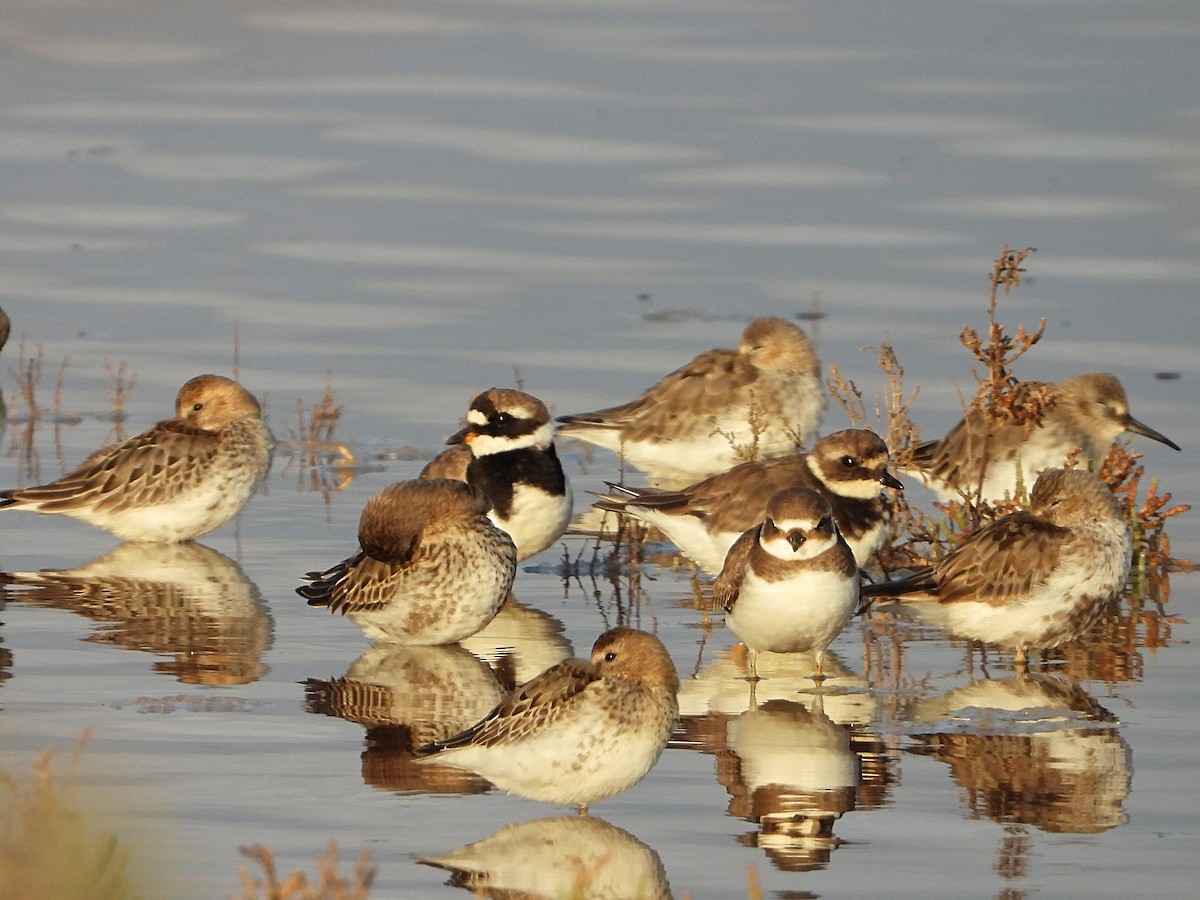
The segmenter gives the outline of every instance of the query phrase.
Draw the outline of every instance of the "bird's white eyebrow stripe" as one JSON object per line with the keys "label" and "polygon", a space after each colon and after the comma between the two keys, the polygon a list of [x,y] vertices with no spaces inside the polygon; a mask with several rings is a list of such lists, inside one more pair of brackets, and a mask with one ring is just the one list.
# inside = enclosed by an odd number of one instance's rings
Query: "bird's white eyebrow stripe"
{"label": "bird's white eyebrow stripe", "polygon": [[773,520],[777,529],[784,531],[798,530],[805,531],[812,530],[819,523],[815,520],[781,519]]}

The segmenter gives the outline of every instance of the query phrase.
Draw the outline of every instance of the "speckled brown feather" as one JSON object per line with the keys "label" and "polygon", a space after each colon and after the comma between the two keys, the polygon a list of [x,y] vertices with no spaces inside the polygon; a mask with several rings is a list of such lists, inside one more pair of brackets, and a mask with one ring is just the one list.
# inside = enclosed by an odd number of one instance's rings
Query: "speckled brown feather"
{"label": "speckled brown feather", "polygon": [[460,734],[422,749],[428,752],[472,744],[490,747],[511,740],[531,731],[542,729],[569,710],[572,702],[580,698],[588,686],[602,677],[590,662],[578,659],[567,659],[553,666],[512,692],[480,722]]}
{"label": "speckled brown feather", "polygon": [[[1011,405],[1015,408],[1029,409],[1040,403],[1042,419],[1036,427],[1053,434],[1063,446],[1063,458],[1074,446],[1083,451],[1085,461],[1098,464],[1118,436],[1127,431],[1143,435],[1178,450],[1175,443],[1130,416],[1126,393],[1118,379],[1109,373],[1096,372],[1077,375],[1056,383],[1022,382],[1013,387]],[[976,413],[963,419],[941,439],[916,446],[913,457],[914,464],[941,481],[967,488],[979,474],[979,462],[988,425],[984,413]],[[995,460],[1012,460],[1021,454],[1028,438],[1023,424],[992,424],[988,451]]]}
{"label": "speckled brown feather", "polygon": [[936,593],[939,602],[948,603],[968,599],[1003,605],[1027,594],[1043,576],[1057,565],[1064,543],[1070,535],[1069,530],[1041,520],[1028,513],[1015,513],[978,532],[971,540],[967,552],[961,547],[941,562],[935,569]]}
{"label": "speckled brown feather", "polygon": [[737,539],[727,555],[725,565],[714,583],[713,594],[717,606],[727,612],[732,609],[738,598],[746,569],[751,555],[758,544],[762,528],[761,524],[746,531]]}
{"label": "speckled brown feather", "polygon": [[[261,409],[256,399],[238,383],[222,376],[207,374],[190,379],[177,394],[174,419],[161,421],[147,431],[94,452],[72,471],[46,485],[0,492],[0,507],[26,508],[41,512],[67,514],[107,529],[129,540],[176,540],[192,538],[222,524],[241,507],[235,498],[224,511],[216,498],[206,510],[187,512],[184,519],[171,519],[172,513],[186,506],[193,491],[213,491],[215,485],[235,485],[247,498],[270,467],[272,440],[261,420]],[[158,506],[164,509],[161,527],[152,524],[130,525],[131,520]]]}
{"label": "speckled brown feather", "polygon": [[190,487],[197,473],[207,468],[221,447],[223,436],[178,420],[163,420],[148,431],[94,452],[79,466],[50,484],[0,492],[1,505],[36,504],[44,512],[59,512],[85,506],[116,510],[128,507],[158,504],[177,496]]}
{"label": "speckled brown feather", "polygon": [[1109,517],[1118,519],[1122,516],[1107,488],[1088,473],[1069,470],[1049,469],[1037,480],[1030,498],[1030,510],[1010,514],[975,533],[935,566],[926,568],[902,580],[862,586],[863,596],[907,596],[917,599],[935,598],[941,603],[978,600],[998,607],[1024,598],[1054,570],[1065,555],[1078,552],[1081,540],[1071,528],[1083,524],[1100,509]]}
{"label": "speckled brown feather", "polygon": [[473,522],[490,529],[486,517],[491,505],[483,492],[468,484],[447,478],[391,484],[367,502],[361,515],[358,536],[362,551],[325,571],[308,573],[303,577],[311,583],[296,589],[311,605],[328,607],[332,612],[344,613],[380,609],[393,602],[412,569],[425,558],[438,552],[436,544],[440,534]]}
{"label": "speckled brown feather", "polygon": [[[573,424],[589,428],[624,429],[623,438],[628,441],[653,440],[666,442],[694,432],[697,422],[720,416],[730,407],[731,395],[740,396],[744,405],[750,405],[752,387],[762,371],[796,371],[819,375],[820,365],[806,336],[792,324],[772,317],[761,317],[748,326],[737,349],[715,349],[701,354],[685,365],[667,375],[633,401],[588,413],[559,417],[563,434],[571,434]],[[765,346],[771,349],[761,354]]]}
{"label": "speckled brown feather", "polygon": [[887,514],[887,505],[878,494],[866,500],[839,494],[839,471],[823,472],[823,480],[812,473],[810,460],[823,467],[836,465],[836,461],[826,458],[844,453],[854,460],[856,477],[868,474],[883,487],[886,480],[897,483],[887,471],[888,455],[886,444],[876,435],[868,431],[851,429],[825,436],[815,444],[812,452],[742,463],[724,472],[675,491],[652,488],[629,488],[609,483],[615,494],[601,498],[595,505],[601,509],[620,512],[627,506],[634,505],[659,510],[668,515],[695,516],[711,532],[741,532],[750,527],[771,497],[780,491],[793,487],[804,487],[822,494],[829,500],[839,528],[848,540],[874,526]]}
{"label": "speckled brown feather", "polygon": [[673,701],[680,685],[675,669],[660,641],[647,634],[627,627],[618,627],[602,634],[594,644],[590,660],[568,659],[557,663],[511,693],[477,724],[456,736],[420,748],[424,754],[468,745],[491,746],[519,741],[525,736],[544,729],[558,719],[569,715],[576,704],[586,702],[590,688],[604,690],[620,685],[626,690],[665,692]]}

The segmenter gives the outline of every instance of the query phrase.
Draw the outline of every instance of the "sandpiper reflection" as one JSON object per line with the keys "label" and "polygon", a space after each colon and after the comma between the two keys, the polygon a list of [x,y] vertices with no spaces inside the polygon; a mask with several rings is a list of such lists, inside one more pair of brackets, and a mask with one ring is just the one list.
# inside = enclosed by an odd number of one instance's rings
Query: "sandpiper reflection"
{"label": "sandpiper reflection", "polygon": [[497,898],[627,898],[671,898],[671,892],[659,854],[631,834],[591,815],[557,817],[507,825],[491,836],[437,856],[420,856],[418,862],[451,871],[450,885],[472,891],[474,896]]}
{"label": "sandpiper reflection", "polygon": [[775,866],[786,871],[807,871],[826,867],[832,852],[841,842],[833,833],[834,823],[847,812],[855,809],[862,776],[861,760],[852,745],[850,730],[833,722],[823,711],[822,693],[814,694],[811,709],[796,700],[772,699],[733,717],[721,714],[683,719],[675,746],[689,746],[715,756],[717,778],[730,794],[728,814],[758,825],[758,830],[738,838],[742,842],[763,849]]}
{"label": "sandpiper reflection", "polygon": [[[955,782],[962,787],[969,818],[989,818],[1006,825],[1019,822],[1053,833],[1097,833],[1125,823],[1123,804],[1131,786],[1131,749],[1121,736],[1115,717],[1072,679],[1048,674],[1027,674],[996,680],[983,680],[914,704],[906,715],[920,731],[916,751],[948,763]],[[931,724],[937,729],[924,733],[924,725]]]}
{"label": "sandpiper reflection", "polygon": [[194,542],[175,543],[127,543],[82,566],[70,569],[7,573],[0,576],[11,585],[10,599],[45,607],[68,609],[102,624],[87,640],[172,657],[155,664],[155,670],[189,684],[231,685],[255,682],[268,670],[261,657],[272,646],[273,624],[258,588],[231,559],[212,549]]}
{"label": "sandpiper reflection", "polygon": [[[4,637],[0,633],[0,685],[12,676],[12,651],[3,646]],[[7,589],[0,584],[0,613],[5,609],[6,599],[5,593]],[[4,624],[1,619],[0,624]]]}
{"label": "sandpiper reflection", "polygon": [[[6,345],[10,335],[11,327],[11,322],[7,313],[2,309],[0,309],[0,351]],[[7,407],[3,395],[2,389],[0,389],[0,435],[2,437],[7,424]]]}
{"label": "sandpiper reflection", "polygon": [[555,664],[572,656],[574,652],[571,644],[564,635],[564,626],[558,619],[538,609],[523,605],[511,592],[493,620],[477,633],[461,641],[461,645],[489,664],[507,691],[528,681]]}
{"label": "sandpiper reflection", "polygon": [[340,678],[325,680],[313,678],[306,682],[306,709],[312,713],[335,716],[366,727],[366,746],[361,758],[363,782],[383,791],[481,793],[491,785],[476,774],[445,767],[417,766],[413,761],[413,750],[429,742],[450,737],[482,718],[499,702],[504,693],[500,682],[486,663],[458,644],[422,646],[389,643],[370,646]]}
{"label": "sandpiper reflection", "polygon": [[[681,716],[692,717],[718,713],[728,717],[745,711],[748,705],[750,671],[745,645],[738,644],[718,652],[712,661],[702,666],[694,676],[681,678],[679,698]],[[878,720],[880,700],[878,694],[871,691],[867,681],[846,667],[833,650],[825,650],[823,668],[826,677],[821,690],[825,715],[836,723],[865,725]],[[814,663],[812,653],[777,653],[763,652],[758,655],[757,669],[761,679],[755,687],[755,700],[759,705],[773,699],[798,700],[798,691],[811,691],[813,683],[810,677]]]}

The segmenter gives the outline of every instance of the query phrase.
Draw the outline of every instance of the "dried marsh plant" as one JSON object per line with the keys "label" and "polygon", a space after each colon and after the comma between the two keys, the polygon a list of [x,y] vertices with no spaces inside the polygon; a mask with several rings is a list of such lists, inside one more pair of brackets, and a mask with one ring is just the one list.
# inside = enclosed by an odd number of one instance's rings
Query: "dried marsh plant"
{"label": "dried marsh plant", "polygon": [[1173,497],[1169,492],[1159,493],[1158,479],[1151,478],[1143,496],[1139,499],[1145,467],[1137,462],[1142,455],[1125,444],[1118,444],[1113,447],[1105,459],[1098,476],[1113,492],[1124,511],[1133,533],[1134,566],[1144,574],[1147,569],[1169,567],[1185,569],[1194,565],[1184,560],[1175,560],[1170,557],[1170,540],[1165,531],[1167,520],[1189,511],[1191,507],[1185,504],[1170,505]]}
{"label": "dried marsh plant", "polygon": [[120,900],[137,896],[128,871],[129,853],[116,836],[97,826],[77,795],[77,770],[90,733],[85,731],[78,741],[64,773],[58,770],[56,751],[52,748],[43,751],[32,764],[32,777],[27,783],[0,770],[0,875],[0,898],[54,898],[60,900]]}
{"label": "dried marsh plant", "polygon": [[[320,400],[309,410],[300,398],[296,404],[296,426],[286,425],[290,443],[288,468],[297,463],[301,480],[308,474],[311,489],[319,491],[328,499],[331,492],[342,491],[353,479],[353,470],[356,460],[349,448],[336,440],[336,431],[343,407],[336,402],[332,371],[327,371],[325,390]],[[333,461],[334,465],[331,469],[323,464]]]}
{"label": "dried marsh plant", "polygon": [[[963,416],[968,425],[982,430],[970,443],[978,449],[979,483],[956,500],[934,503],[934,515],[912,508],[904,496],[897,497],[894,519],[898,541],[880,554],[880,564],[885,572],[928,565],[939,560],[967,537],[999,517],[1027,507],[1026,485],[1019,484],[1016,499],[989,503],[980,499],[982,480],[988,464],[992,435],[1002,426],[1020,425],[1027,436],[1040,424],[1048,398],[1048,390],[1017,381],[1012,372],[1013,365],[1043,339],[1047,319],[1041,318],[1034,329],[1018,323],[1012,332],[998,319],[998,300],[1020,286],[1027,261],[1036,248],[1014,251],[1005,245],[989,273],[988,324],[983,334],[968,326],[959,335],[962,344],[982,366],[982,370],[971,369],[976,388],[972,398],[963,400]],[[1109,486],[1123,506],[1134,535],[1135,574],[1156,568],[1189,567],[1192,563],[1170,559],[1170,542],[1165,530],[1167,520],[1191,509],[1187,505],[1171,504],[1171,493],[1161,492],[1155,479],[1142,491],[1144,468],[1137,463],[1141,456],[1126,443],[1113,446],[1098,476]],[[885,436],[896,468],[906,468],[920,435],[909,414],[920,389],[907,395],[903,386],[904,371],[891,347],[885,344],[878,353],[878,363],[888,385],[883,395],[875,399],[874,430]],[[832,365],[828,388],[855,427],[872,428],[861,390]],[[1069,467],[1078,463],[1078,453],[1065,461]]]}
{"label": "dried marsh plant", "polygon": [[273,852],[268,848],[257,844],[239,849],[242,854],[258,863],[262,871],[262,878],[252,876],[246,864],[240,867],[241,894],[231,895],[231,900],[366,900],[375,876],[375,869],[370,863],[370,849],[365,845],[360,853],[353,872],[348,879],[340,874],[339,850],[336,841],[330,841],[326,855],[316,855],[317,879],[311,884],[303,871],[296,871],[281,881],[278,876]]}
{"label": "dried marsh plant", "polygon": [[137,373],[125,360],[115,365],[105,356],[104,363],[105,372],[109,377],[111,384],[105,388],[105,394],[109,401],[112,418],[114,422],[119,423],[125,419],[125,408],[137,382]]}

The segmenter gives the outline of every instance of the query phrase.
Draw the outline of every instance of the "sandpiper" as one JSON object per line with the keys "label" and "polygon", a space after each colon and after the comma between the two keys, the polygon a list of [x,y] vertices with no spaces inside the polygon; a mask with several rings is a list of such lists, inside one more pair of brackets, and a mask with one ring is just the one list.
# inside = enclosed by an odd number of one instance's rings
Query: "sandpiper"
{"label": "sandpiper", "polygon": [[837,527],[850,547],[860,569],[887,542],[891,502],[881,495],[881,487],[903,490],[903,484],[888,471],[889,457],[886,443],[871,431],[852,429],[834,433],[818,439],[810,452],[744,463],[678,491],[630,487],[608,483],[611,490],[596,503],[597,508],[627,513],[661,530],[683,554],[711,573],[720,573],[730,548],[741,534],[762,520],[762,513],[771,497],[788,487],[806,487],[823,495],[829,501]]}
{"label": "sandpiper", "polygon": [[1125,432],[1142,435],[1179,451],[1179,445],[1130,415],[1126,393],[1117,378],[1107,373],[1086,373],[1056,383],[1022,382],[1015,388],[1014,407],[1041,405],[1041,420],[1031,427],[1021,424],[995,423],[989,425],[983,413],[975,413],[957,424],[944,438],[917,446],[911,471],[946,499],[979,492],[982,499],[992,502],[1019,494],[1018,482],[1031,485],[1045,468],[1064,466],[1073,452],[1080,452],[1080,463],[1097,470],[1116,439]]}
{"label": "sandpiper", "polygon": [[243,508],[269,470],[274,442],[262,420],[259,402],[237,382],[222,376],[207,374],[190,379],[178,392],[174,419],[162,421],[144,432],[94,452],[75,469],[47,485],[0,491],[0,507],[68,516],[106,530],[129,542],[174,542],[192,540],[225,524]]}
{"label": "sandpiper", "polygon": [[452,446],[428,464],[420,477],[453,477],[481,488],[492,502],[491,520],[511,535],[516,546],[518,562],[550,547],[567,529],[574,499],[554,446],[549,413],[543,402],[527,393],[510,389],[492,388],[477,395],[470,404],[466,426],[447,440]]}
{"label": "sandpiper", "polygon": [[469,484],[448,479],[406,481],[390,485],[368,501],[361,516],[358,534],[361,551],[327,570],[308,573],[297,591],[311,605],[348,615],[371,639],[416,644],[455,643],[476,633],[493,619],[512,586],[516,567],[514,544],[508,534],[495,526],[488,517],[490,502],[481,490]]}
{"label": "sandpiper", "polygon": [[1079,637],[1096,619],[1105,604],[1123,590],[1131,565],[1131,537],[1126,521],[1109,488],[1088,472],[1051,468],[1039,475],[1030,496],[1030,509],[1005,516],[972,535],[941,561],[902,580],[863,586],[863,597],[885,596],[912,602],[905,605],[914,615],[948,633],[1014,650],[1018,664],[1024,663],[1028,651],[1052,648]]}
{"label": "sandpiper", "polygon": [[668,653],[657,636],[620,626],[601,635],[593,646],[590,661],[571,659],[556,664],[509,694],[488,716],[459,735],[421,747],[422,762],[448,765],[476,772],[509,793],[544,802],[577,806],[582,815],[590,804],[627,789],[647,774],[666,746],[678,718],[678,676]]}
{"label": "sandpiper", "polygon": [[820,422],[826,403],[819,362],[803,329],[777,317],[759,317],[747,324],[737,349],[713,349],[669,374],[630,403],[589,413],[560,417],[559,434],[593,443],[618,453],[663,486],[678,487],[721,472],[738,463],[792,453],[805,442]]}
{"label": "sandpiper", "polygon": [[735,542],[714,585],[714,600],[726,613],[726,624],[751,652],[751,680],[757,680],[756,653],[813,651],[815,662],[814,680],[821,682],[824,678],[820,664],[825,650],[847,624],[859,600],[859,577],[853,554],[837,529],[828,499],[810,489],[799,487],[778,492],[767,504],[764,522],[744,532]]}

